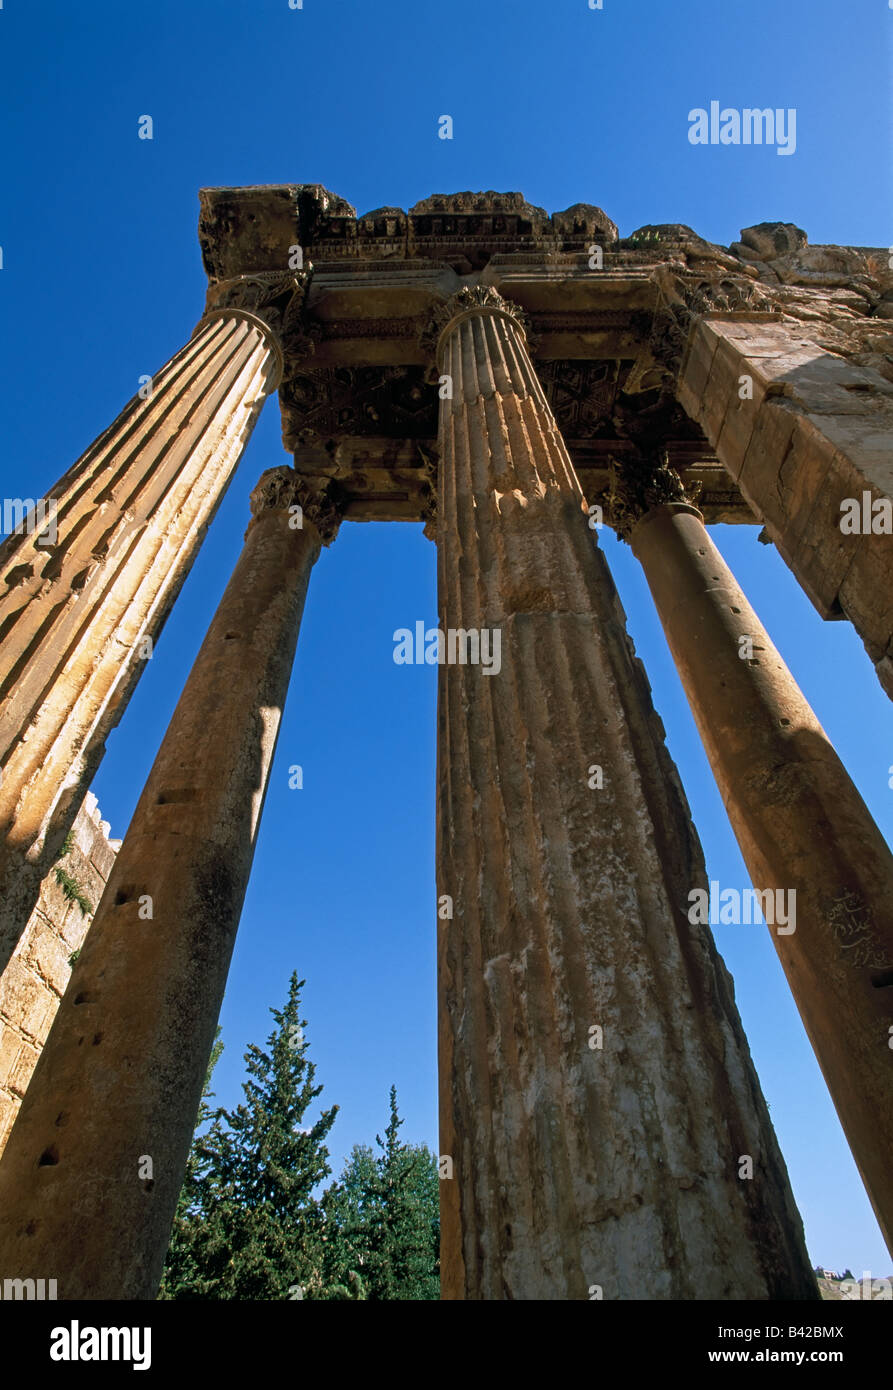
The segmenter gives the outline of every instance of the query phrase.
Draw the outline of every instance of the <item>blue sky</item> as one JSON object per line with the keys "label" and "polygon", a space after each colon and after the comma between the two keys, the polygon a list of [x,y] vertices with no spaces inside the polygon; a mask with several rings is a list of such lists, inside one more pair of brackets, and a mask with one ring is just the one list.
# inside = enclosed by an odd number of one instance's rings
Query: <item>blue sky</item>
{"label": "blue sky", "polygon": [[[2,129],[0,479],[3,496],[37,496],[50,486],[190,333],[203,308],[204,282],[196,233],[200,186],[319,181],[363,211],[460,189],[518,190],[550,212],[583,200],[601,205],[626,235],[645,222],[681,221],[723,245],[760,220],[796,221],[816,241],[881,246],[893,241],[889,98],[892,12],[886,0],[609,0],[597,12],[583,0],[455,0],[437,5],[401,0],[303,0],[159,0],[135,6],[116,0],[4,0],[0,12],[0,125]],[[282,1005],[293,968],[306,978],[305,1016],[324,1101],[342,1106],[331,1140],[334,1163],[386,1125],[388,1085],[397,1084],[406,1137],[436,1146],[434,895],[435,668],[394,665],[392,631],[435,622],[435,551],[416,525],[347,525],[316,566],[222,1019],[225,1051],[215,1077],[221,1102],[238,1100],[244,1046],[267,1035],[270,1005]],[[764,927],[716,928],[800,1207],[813,1263],[886,1275],[892,1267]],[[773,549],[757,545],[757,528],[718,527],[713,534],[811,702],[888,839],[893,828],[893,712],[848,624],[823,624]],[[94,786],[114,834],[122,835],[192,660],[240,549],[250,490],[262,470],[283,462],[276,402],[270,402]],[[748,881],[641,575],[630,552],[606,535],[605,546],[704,845],[710,875],[728,886]],[[687,140],[689,109],[722,105],[797,108],[797,152],[780,158],[772,147],[693,147]],[[288,766],[303,764],[304,790],[288,789]],[[454,140],[436,138],[440,115],[453,115]],[[153,115],[154,140],[137,139],[138,118]]]}

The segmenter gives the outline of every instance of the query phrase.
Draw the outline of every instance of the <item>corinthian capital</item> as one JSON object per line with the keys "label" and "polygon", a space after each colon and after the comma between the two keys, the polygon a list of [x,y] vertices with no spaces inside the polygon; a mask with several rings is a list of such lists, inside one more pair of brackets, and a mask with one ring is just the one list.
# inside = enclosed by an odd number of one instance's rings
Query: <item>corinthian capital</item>
{"label": "corinthian capital", "polygon": [[435,308],[420,338],[423,348],[438,358],[446,335],[459,321],[476,316],[494,315],[507,319],[517,327],[526,341],[530,342],[529,320],[524,310],[518,305],[506,299],[490,286],[475,285],[463,287],[449,299]]}
{"label": "corinthian capital", "polygon": [[309,521],[317,530],[324,545],[329,545],[334,540],[343,516],[343,506],[337,484],[331,478],[302,474],[287,465],[265,471],[249,496],[253,522],[269,511],[294,511],[295,529],[303,529],[303,521]]}
{"label": "corinthian capital", "polygon": [[310,355],[314,350],[314,334],[304,318],[304,304],[311,273],[309,269],[302,271],[285,271],[256,272],[213,283],[208,288],[204,315],[199,327],[214,317],[241,316],[256,323],[266,332],[279,360],[280,380],[286,373],[286,364]]}
{"label": "corinthian capital", "polygon": [[686,504],[694,509],[693,498],[687,494],[680,476],[669,464],[666,450],[646,451],[621,465],[611,459],[611,479],[606,498],[606,508],[609,522],[620,539],[628,541],[633,529],[645,514],[657,506],[668,503]]}

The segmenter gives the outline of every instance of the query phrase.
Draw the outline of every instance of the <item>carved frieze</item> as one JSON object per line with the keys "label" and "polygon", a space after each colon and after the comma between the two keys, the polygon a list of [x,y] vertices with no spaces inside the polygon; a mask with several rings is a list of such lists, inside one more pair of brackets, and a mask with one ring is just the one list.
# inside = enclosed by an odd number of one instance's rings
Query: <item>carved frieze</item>
{"label": "carved frieze", "polygon": [[283,439],[287,448],[296,449],[305,444],[346,436],[391,436],[399,438],[432,439],[437,435],[437,386],[426,381],[426,370],[422,367],[339,367],[297,373],[284,381],[280,389],[283,418]]}

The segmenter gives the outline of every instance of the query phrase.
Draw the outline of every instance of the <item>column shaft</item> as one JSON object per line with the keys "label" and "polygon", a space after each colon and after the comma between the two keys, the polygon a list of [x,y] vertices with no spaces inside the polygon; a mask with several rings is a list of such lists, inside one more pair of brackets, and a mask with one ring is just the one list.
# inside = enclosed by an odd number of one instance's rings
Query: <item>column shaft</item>
{"label": "column shaft", "polygon": [[[440,627],[501,634],[501,668],[444,663],[439,683],[438,844],[441,1154],[453,1159],[454,1178],[442,1181],[442,1290],[445,1298],[526,1299],[815,1298],[816,1291],[788,1181],[736,1011],[731,984],[707,930],[688,925],[688,889],[705,881],[702,855],[608,568],[589,529],[578,481],[526,350],[522,330],[490,290],[460,292],[439,343],[440,371],[452,381],[452,399],[442,402],[438,534]],[[754,1158],[755,1180],[738,1179],[742,1154]]]}
{"label": "column shaft", "polygon": [[[290,469],[267,473],[252,498],[260,510],[177,705],[0,1163],[0,1207],[6,1214],[0,1238],[0,1269],[58,1276],[59,1298],[153,1298],[160,1276],[243,901],[310,572],[320,548],[320,532],[311,521],[302,530],[289,527]],[[149,1157],[153,1176],[140,1175]]]}
{"label": "column shaft", "polygon": [[882,1229],[893,1254],[893,1052],[893,856],[816,717],[707,532],[699,513],[688,506],[662,505],[647,513],[631,533],[631,546],[641,562],[715,776],[755,889],[795,894],[795,931],[772,929],[772,938]]}
{"label": "column shaft", "polygon": [[103,754],[105,739],[120,717],[150,652],[144,639],[158,636],[237,464],[264,401],[279,379],[281,354],[268,325],[256,314],[231,308],[205,319],[190,342],[153,378],[147,399],[136,396],[107,430],[52,490],[56,544],[45,546],[36,532],[12,535],[0,549],[0,574],[5,584],[0,611],[0,967],[4,967],[36,898],[40,881],[55,858]]}

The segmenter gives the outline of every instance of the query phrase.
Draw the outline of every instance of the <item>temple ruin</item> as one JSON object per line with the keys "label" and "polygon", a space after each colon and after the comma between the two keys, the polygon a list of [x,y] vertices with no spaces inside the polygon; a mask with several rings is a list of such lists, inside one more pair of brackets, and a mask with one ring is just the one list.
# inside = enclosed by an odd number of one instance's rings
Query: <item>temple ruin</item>
{"label": "temple ruin", "polygon": [[[288,464],[265,472],[253,492],[245,545],[177,705],[0,1159],[0,1269],[22,1278],[56,1276],[60,1299],[155,1297],[227,976],[312,566],[344,521],[421,521],[437,547],[440,628],[500,635],[501,669],[448,659],[438,667],[437,904],[442,1258],[444,1299],[813,1299],[819,1296],[786,1172],[721,959],[688,905],[707,884],[702,851],[597,534],[612,526],[640,560],[755,890],[796,895],[796,927],[771,936],[882,1230],[893,1250],[893,857],[864,802],[707,531],[714,521],[762,526],[823,618],[853,622],[884,689],[893,695],[890,501],[893,497],[893,271],[886,248],[812,246],[793,224],[758,224],[725,249],[681,225],[647,225],[625,238],[601,209],[584,203],[550,215],[515,193],[455,193],[362,215],[317,184],[203,189],[198,233],[209,283],[204,314],[190,337],[52,490],[55,542],[25,526],[0,547],[0,970],[10,971],[45,881],[84,805],[95,770],[235,469],[265,399],[278,390]],[[152,1155],[154,1179],[139,1178],[140,1156]]]}

